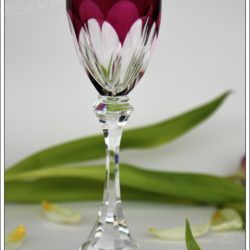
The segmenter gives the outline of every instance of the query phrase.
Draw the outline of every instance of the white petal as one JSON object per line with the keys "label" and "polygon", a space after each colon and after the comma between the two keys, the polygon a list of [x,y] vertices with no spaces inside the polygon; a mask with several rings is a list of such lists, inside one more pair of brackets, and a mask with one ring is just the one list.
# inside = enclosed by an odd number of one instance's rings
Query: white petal
{"label": "white petal", "polygon": [[23,243],[26,236],[26,229],[24,225],[19,225],[19,226],[15,228],[12,232],[6,234],[5,241],[5,249],[8,250],[14,250],[19,248]]}
{"label": "white petal", "polygon": [[138,49],[138,45],[140,45],[141,39],[142,27],[142,23],[141,19],[138,19],[132,26],[130,30],[127,35],[123,45],[123,47],[125,50],[129,50],[136,51]]}
{"label": "white petal", "polygon": [[140,50],[143,49],[141,33],[142,33],[142,23],[141,19],[138,19],[132,26],[130,30],[127,35],[123,45],[121,55],[122,53],[121,72],[121,76],[120,81],[123,82],[128,69],[128,67],[131,62],[132,57],[137,55]]}
{"label": "white petal", "polygon": [[[185,227],[175,227],[177,228],[172,228],[161,230],[156,229],[154,228],[150,228],[149,230],[152,234],[158,238],[166,240],[171,240],[175,241],[184,240],[185,238]],[[206,225],[192,225],[191,228],[192,232],[194,237],[198,237],[203,235],[207,233],[209,229],[209,224],[204,224]]]}
{"label": "white petal", "polygon": [[101,64],[103,63],[103,47],[102,43],[101,30],[98,22],[94,19],[90,19],[89,21],[88,19],[88,25],[89,35],[90,43],[92,44],[93,50],[93,51],[96,55],[98,59]]}
{"label": "white petal", "polygon": [[227,208],[223,209],[221,209],[216,211],[213,216],[211,222],[211,230],[216,231],[223,231],[238,230],[243,229],[243,221],[241,217],[238,213],[238,212],[233,209]]}
{"label": "white petal", "polygon": [[79,46],[81,58],[81,61],[86,68],[91,72],[93,65],[93,64],[95,61],[94,56],[91,49],[90,45],[89,36],[85,30],[83,29],[85,28],[81,28],[79,36]]}
{"label": "white petal", "polygon": [[[81,62],[83,65],[84,66],[88,68],[88,65],[86,65],[87,55],[86,49],[88,46],[88,38],[87,34],[84,29],[85,28],[81,28],[79,35],[79,40],[77,43],[77,39],[74,39],[74,41],[76,40],[75,44],[76,48],[80,48],[79,49],[79,50],[77,49],[78,53],[77,53],[79,57]],[[79,45],[78,43],[79,41]]]}
{"label": "white petal", "polygon": [[147,47],[149,47],[150,48],[153,42],[153,40],[155,36],[156,25],[154,22],[153,24],[150,31],[149,36],[148,34]]}
{"label": "white petal", "polygon": [[148,38],[147,42],[144,49],[145,53],[142,69],[144,70],[142,71],[145,71],[148,65],[148,63],[151,57],[151,55],[153,51],[157,38],[156,34],[155,36],[156,27],[155,23],[154,23],[151,28]]}
{"label": "white petal", "polygon": [[80,55],[80,59],[82,63],[91,74],[96,80],[97,82],[102,83],[103,83],[103,78],[98,68],[97,69],[96,59],[95,57],[96,53],[92,48],[90,42],[90,38],[88,33],[82,28],[81,29],[79,36],[79,45]]}
{"label": "white petal", "polygon": [[116,32],[112,26],[107,22],[106,21],[103,23],[102,30],[102,37],[103,55],[103,65],[107,70],[109,66],[112,58],[113,57],[116,55],[119,49],[119,44],[120,44],[118,36]]}
{"label": "white petal", "polygon": [[77,55],[81,63],[82,63],[82,60],[81,55],[79,49],[80,49],[79,46],[76,35],[74,29],[71,18],[70,18],[69,14],[67,14],[68,22],[69,22],[70,30],[72,34],[74,43],[77,53]]}
{"label": "white petal", "polygon": [[76,213],[76,212],[61,206],[56,205],[48,203],[49,202],[43,202],[42,205],[43,209],[43,213],[46,218],[51,221],[62,224],[77,224],[81,221],[82,217],[79,213]]}

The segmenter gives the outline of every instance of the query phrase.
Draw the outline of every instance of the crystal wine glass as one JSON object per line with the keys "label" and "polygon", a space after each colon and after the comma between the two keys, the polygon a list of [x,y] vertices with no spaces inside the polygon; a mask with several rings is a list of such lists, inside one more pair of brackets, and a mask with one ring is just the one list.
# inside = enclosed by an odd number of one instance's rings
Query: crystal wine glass
{"label": "crystal wine glass", "polygon": [[147,66],[151,53],[158,35],[161,16],[161,0],[67,0],[66,7],[70,26],[79,58],[89,77],[92,83],[99,93],[98,101],[94,105],[94,110],[101,124],[103,130],[106,147],[106,178],[102,205],[99,211],[97,221],[87,240],[80,249],[83,250],[137,250],[141,248],[132,240],[124,215],[120,195],[119,164],[119,149],[123,128],[127,121],[133,109],[129,103],[127,95],[139,81],[143,75]]}

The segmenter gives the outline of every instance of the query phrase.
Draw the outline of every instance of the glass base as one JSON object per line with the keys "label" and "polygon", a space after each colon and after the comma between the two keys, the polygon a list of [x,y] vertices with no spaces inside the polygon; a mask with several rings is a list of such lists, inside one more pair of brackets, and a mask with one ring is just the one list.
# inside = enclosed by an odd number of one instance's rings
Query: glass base
{"label": "glass base", "polygon": [[84,243],[80,250],[140,250],[139,246],[131,237],[129,231],[127,227],[125,218],[124,216],[122,207],[120,202],[116,202],[115,206],[110,206],[110,204],[104,204],[100,209],[98,214],[98,218],[97,222],[92,231],[86,243]]}
{"label": "glass base", "polygon": [[[110,239],[107,239],[107,241],[101,240],[89,241],[83,244],[83,246],[79,249],[82,250],[138,250],[140,249],[136,243],[134,241],[130,240],[125,241],[121,242],[116,242],[114,241],[111,245]],[[106,244],[107,243],[109,244]]]}
{"label": "glass base", "polygon": [[92,242],[87,242],[79,249],[82,250],[137,250],[139,249],[137,245],[137,244],[132,241],[128,241],[130,242],[124,242],[126,243],[121,246],[119,246],[112,248],[104,248],[100,246],[100,247],[95,244],[91,243]]}

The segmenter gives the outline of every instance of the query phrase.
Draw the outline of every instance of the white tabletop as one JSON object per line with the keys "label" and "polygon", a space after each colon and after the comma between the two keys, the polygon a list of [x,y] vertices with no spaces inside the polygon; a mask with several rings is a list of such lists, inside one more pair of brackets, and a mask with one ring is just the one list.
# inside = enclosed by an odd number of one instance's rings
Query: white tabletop
{"label": "white tabletop", "polygon": [[[165,147],[144,153],[134,152],[122,156],[122,161],[148,167],[184,171],[195,171],[225,174],[235,171],[239,160],[244,153],[245,127],[245,76],[244,25],[245,19],[244,0],[193,0],[185,1],[163,0],[162,19],[160,35],[145,75],[129,96],[135,109],[128,122],[127,128],[154,123],[188,110],[212,99],[229,89],[234,92],[211,118],[190,133]],[[93,134],[100,133],[100,127],[92,109],[92,104],[96,101],[97,93],[87,77],[77,57],[66,16],[64,0],[33,1],[6,0],[7,15],[6,20],[6,75],[5,98],[6,168],[34,152],[55,144]]]}
{"label": "white tabletop", "polygon": [[[24,224],[27,229],[27,238],[20,250],[77,250],[87,237],[95,221],[99,203],[75,203],[73,204],[65,204],[64,206],[74,209],[83,215],[83,219],[80,225],[65,225],[55,224],[45,219],[41,212],[41,207],[38,205],[13,205],[7,204],[6,209],[6,231],[13,229],[20,224]],[[128,224],[132,235],[138,242],[143,250],[186,250],[185,242],[172,242],[160,240],[153,237],[148,231],[149,227],[163,228],[181,226],[185,225],[185,218],[188,218],[191,224],[207,224],[215,208],[203,207],[183,206],[143,203],[125,202],[124,206]],[[244,232],[213,233],[209,233],[197,239],[203,250],[245,250],[245,236]]]}

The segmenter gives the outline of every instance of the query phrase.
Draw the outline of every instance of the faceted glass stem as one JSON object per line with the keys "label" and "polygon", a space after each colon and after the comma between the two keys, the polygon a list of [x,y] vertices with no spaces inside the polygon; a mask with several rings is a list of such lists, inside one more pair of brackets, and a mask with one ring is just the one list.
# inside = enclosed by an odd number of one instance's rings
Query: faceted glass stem
{"label": "faceted glass stem", "polygon": [[99,211],[97,221],[86,243],[82,246],[81,250],[139,250],[138,246],[131,238],[126,222],[122,207],[120,191],[119,164],[119,150],[123,129],[133,109],[131,105],[128,102],[128,96],[112,97],[108,97],[100,96],[98,101],[94,106],[94,110],[102,126],[106,148],[106,174],[103,201],[102,205]]}

